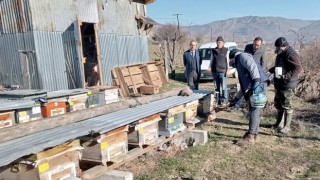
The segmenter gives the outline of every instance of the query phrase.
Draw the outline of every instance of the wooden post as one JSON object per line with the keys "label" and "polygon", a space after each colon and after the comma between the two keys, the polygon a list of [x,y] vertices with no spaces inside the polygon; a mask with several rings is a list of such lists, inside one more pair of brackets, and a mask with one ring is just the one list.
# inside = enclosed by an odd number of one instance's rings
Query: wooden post
{"label": "wooden post", "polygon": [[168,70],[168,64],[167,51],[167,47],[168,49],[167,44],[165,39],[163,42],[164,46],[164,50],[165,54],[164,53],[164,58],[165,72],[167,80],[169,79],[168,73],[169,75]]}
{"label": "wooden post", "polygon": [[21,89],[31,89],[31,82],[29,68],[29,64],[27,54],[29,52],[25,51],[18,51],[20,54],[20,58],[21,72],[23,81],[21,87]]}

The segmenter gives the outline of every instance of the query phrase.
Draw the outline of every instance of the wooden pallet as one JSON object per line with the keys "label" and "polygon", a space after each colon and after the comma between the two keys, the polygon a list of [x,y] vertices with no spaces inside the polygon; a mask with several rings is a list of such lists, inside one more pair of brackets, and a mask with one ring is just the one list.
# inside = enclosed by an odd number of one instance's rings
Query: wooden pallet
{"label": "wooden pallet", "polygon": [[115,85],[120,87],[120,92],[121,96],[126,97],[133,96],[137,96],[142,92],[139,92],[139,87],[149,85],[154,86],[153,91],[147,90],[149,91],[145,94],[158,93],[160,92],[157,89],[161,87],[166,84],[168,82],[161,64],[157,63],[149,63],[145,64],[137,64],[128,66],[118,67],[114,68],[112,71],[114,86]]}

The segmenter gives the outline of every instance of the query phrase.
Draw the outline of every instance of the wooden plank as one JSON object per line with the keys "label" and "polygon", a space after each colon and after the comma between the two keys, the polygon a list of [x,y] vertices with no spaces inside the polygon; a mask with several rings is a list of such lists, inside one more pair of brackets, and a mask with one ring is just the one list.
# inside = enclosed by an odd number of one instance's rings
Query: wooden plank
{"label": "wooden plank", "polygon": [[153,71],[155,72],[150,72],[149,71],[150,75],[152,81],[159,80],[160,80],[160,76],[158,71]]}
{"label": "wooden plank", "polygon": [[129,70],[128,73],[129,71],[129,76],[132,82],[133,88],[134,86],[133,90],[133,94],[138,94],[138,90],[136,86],[137,82],[135,82],[133,78],[131,73],[130,72]]}
{"label": "wooden plank", "polygon": [[142,85],[144,86],[140,86],[138,90],[139,90],[139,93],[148,95],[155,94],[159,93],[160,92],[159,90],[159,86],[153,85]]}
{"label": "wooden plank", "polygon": [[123,77],[128,76],[130,75],[128,69],[125,67],[120,67],[119,69],[121,70],[122,74]]}
{"label": "wooden plank", "polygon": [[136,75],[132,75],[132,80],[134,83],[135,84],[144,84],[144,80],[143,79],[142,74],[138,74]]}
{"label": "wooden plank", "polygon": [[174,115],[172,114],[177,114],[183,112],[187,111],[186,110],[184,106],[185,105],[181,105],[174,107],[167,110],[168,113]]}
{"label": "wooden plank", "polygon": [[160,114],[157,113],[157,114],[152,115],[144,118],[138,121],[138,123],[142,123],[150,121],[157,119],[161,118],[160,117]]}
{"label": "wooden plank", "polygon": [[161,88],[162,87],[162,83],[160,79],[156,79],[158,80],[154,80],[153,83],[155,85],[160,87]]}
{"label": "wooden plank", "polygon": [[117,71],[119,76],[118,77],[120,78],[118,78],[120,82],[120,87],[123,92],[122,95],[123,93],[124,97],[128,97],[129,95],[129,91],[127,87],[126,82],[122,73],[122,70],[119,68],[117,68]]}
{"label": "wooden plank", "polygon": [[149,72],[158,71],[158,69],[156,65],[154,64],[156,63],[151,63],[153,64],[149,64],[148,63],[147,68]]}
{"label": "wooden plank", "polygon": [[80,141],[78,140],[75,140],[59,145],[48,150],[43,151],[36,154],[36,160],[39,160],[47,158],[64,152],[73,148],[80,147]]}
{"label": "wooden plank", "polygon": [[152,85],[153,85],[153,83],[150,75],[147,68],[147,65],[144,65],[140,66],[142,74],[143,79],[145,83],[145,84]]}
{"label": "wooden plank", "polygon": [[141,74],[141,68],[140,70],[139,65],[135,65],[137,66],[128,67],[128,70],[131,75]]}
{"label": "wooden plank", "polygon": [[129,76],[128,76],[124,77],[124,79],[127,87],[128,86],[133,86],[133,82],[131,77]]}
{"label": "wooden plank", "polygon": [[113,79],[117,79],[118,77],[117,71],[116,68],[113,68],[112,71],[112,75]]}
{"label": "wooden plank", "polygon": [[168,80],[163,67],[162,64],[163,63],[158,63],[156,64],[159,74],[160,78],[162,82],[162,85],[166,85],[168,82]]}
{"label": "wooden plank", "polygon": [[100,70],[98,70],[100,85],[103,85],[104,84],[103,79],[102,64],[101,59],[101,55],[100,55],[101,53],[100,48],[98,35],[97,30],[98,30],[98,26],[95,22],[94,27],[95,43],[97,53],[98,69]]}
{"label": "wooden plank", "polygon": [[128,108],[134,106],[147,103],[169,97],[177,95],[184,87],[178,88],[171,91],[165,92],[159,94],[129,99],[122,100],[114,103],[92,108],[76,112],[71,112],[63,115],[52,117],[30,122],[28,123],[18,124],[14,126],[1,129],[0,134],[0,142],[3,142],[15,139],[29,135],[38,132],[65,125],[81,121],[98,116]]}

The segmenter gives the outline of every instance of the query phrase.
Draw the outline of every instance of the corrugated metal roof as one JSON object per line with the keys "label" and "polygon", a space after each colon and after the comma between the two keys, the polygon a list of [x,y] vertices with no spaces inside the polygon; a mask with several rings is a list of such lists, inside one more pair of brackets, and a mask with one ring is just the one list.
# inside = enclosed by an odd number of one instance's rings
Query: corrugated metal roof
{"label": "corrugated metal roof", "polygon": [[1,91],[0,94],[0,98],[21,98],[33,96],[39,96],[44,95],[48,92],[44,90],[12,90],[10,91]]}
{"label": "corrugated metal roof", "polygon": [[128,124],[136,121],[143,118],[179,105],[193,101],[201,98],[211,92],[207,91],[202,91],[202,93],[195,93],[190,96],[175,96],[156,101],[146,104],[132,108],[122,110],[108,114],[100,116],[76,123],[67,125],[52,129],[40,132],[13,140],[5,142],[0,144],[0,167],[6,165],[23,156],[38,152],[46,148],[55,146],[63,143],[70,140],[95,132],[104,133],[114,129]]}
{"label": "corrugated metal roof", "polygon": [[34,51],[33,38],[33,33],[30,32],[26,33],[6,34],[0,35],[0,55],[1,53],[0,60],[1,65],[0,68],[0,83],[7,85],[22,85],[23,82],[22,77],[21,69],[20,56],[18,50],[27,51],[31,51],[27,55],[29,62],[29,67],[31,78],[36,77],[33,70],[37,68],[33,66],[32,67],[32,63],[35,58],[35,54],[31,52]]}
{"label": "corrugated metal roof", "polygon": [[112,84],[112,77],[111,70],[116,67],[133,64],[144,63],[149,62],[148,42],[146,36],[121,36],[114,34],[100,34],[99,37],[101,53],[101,61],[102,63],[104,80],[105,84],[110,85]]}
{"label": "corrugated metal roof", "polygon": [[[137,6],[139,7],[143,7],[143,5],[141,4],[133,3],[135,2],[130,3],[129,1],[124,0],[122,1],[98,1],[98,5],[99,19],[100,23],[99,24],[99,31],[102,33],[116,33],[120,35],[139,35],[139,32],[137,26],[137,22],[135,18],[135,16],[137,13]],[[143,8],[138,8],[142,11],[143,11]],[[138,13],[141,14],[143,13]]]}
{"label": "corrugated metal roof", "polygon": [[17,1],[7,0],[3,0],[1,1],[0,2],[0,32],[5,33],[15,33],[20,32],[20,33],[32,30],[32,22],[31,18],[29,1],[23,1],[21,0]]}
{"label": "corrugated metal roof", "polygon": [[55,98],[70,96],[81,94],[85,94],[90,90],[84,89],[72,89],[70,90],[63,90],[48,92],[46,98],[50,99]]}
{"label": "corrugated metal roof", "polygon": [[81,61],[78,57],[76,46],[76,42],[73,25],[68,31],[63,32],[62,37],[63,40],[64,54],[66,61],[66,65],[67,73],[69,88],[72,89],[79,88],[83,87],[83,83],[84,81],[82,75],[82,70],[81,66],[82,62]]}
{"label": "corrugated metal roof", "polygon": [[0,99],[0,105],[1,103],[0,110],[1,111],[6,111],[20,109],[33,107],[35,106],[35,102],[31,100],[12,100]]}
{"label": "corrugated metal roof", "polygon": [[58,31],[63,32],[74,22],[78,19],[84,22],[95,23],[99,23],[99,17],[97,5],[97,0],[53,0],[55,1],[49,0],[30,0],[30,9],[32,14],[33,28],[34,31]]}
{"label": "corrugated metal roof", "polygon": [[52,90],[68,89],[68,81],[66,69],[66,63],[64,55],[63,43],[62,36],[62,32],[48,32],[34,31],[34,38],[36,50],[37,60],[38,73],[41,84],[41,89]]}

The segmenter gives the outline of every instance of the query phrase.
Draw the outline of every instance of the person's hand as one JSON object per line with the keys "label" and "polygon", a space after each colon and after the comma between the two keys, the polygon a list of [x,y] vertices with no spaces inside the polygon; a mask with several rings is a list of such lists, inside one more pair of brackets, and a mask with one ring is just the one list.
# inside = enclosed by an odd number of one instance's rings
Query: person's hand
{"label": "person's hand", "polygon": [[208,68],[207,71],[210,72],[211,72],[211,68]]}
{"label": "person's hand", "polygon": [[263,92],[263,87],[261,83],[259,82],[255,82],[252,87],[252,89],[254,94],[258,94]]}

